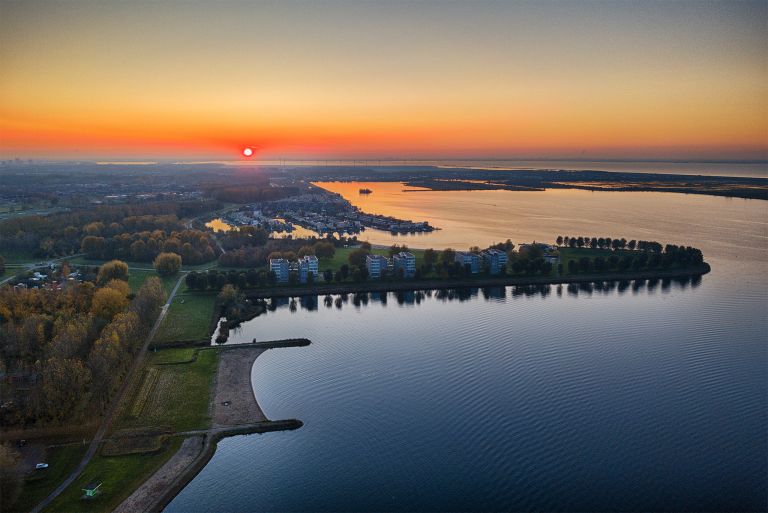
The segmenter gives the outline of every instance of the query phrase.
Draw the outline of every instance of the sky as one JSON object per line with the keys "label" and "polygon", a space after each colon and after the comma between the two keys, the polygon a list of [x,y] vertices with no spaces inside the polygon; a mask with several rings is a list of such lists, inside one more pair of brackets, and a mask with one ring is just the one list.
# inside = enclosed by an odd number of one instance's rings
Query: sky
{"label": "sky", "polygon": [[768,159],[768,2],[660,1],[403,2],[323,1],[308,2],[76,1],[0,0],[0,158],[67,159],[239,159],[244,147],[253,147],[255,158],[463,158]]}

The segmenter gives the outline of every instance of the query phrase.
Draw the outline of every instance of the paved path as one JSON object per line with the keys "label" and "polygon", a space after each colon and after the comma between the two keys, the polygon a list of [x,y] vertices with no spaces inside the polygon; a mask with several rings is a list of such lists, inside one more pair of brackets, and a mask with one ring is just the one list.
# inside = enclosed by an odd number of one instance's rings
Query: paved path
{"label": "paved path", "polygon": [[147,337],[139,353],[136,357],[129,373],[119,391],[111,403],[102,423],[91,442],[86,453],[81,461],[75,469],[54,491],[34,508],[30,513],[39,513],[76,480],[96,453],[116,416],[127,389],[137,373],[146,354],[149,345],[166,315],[173,299],[184,278],[183,272],[177,281],[153,327]]}
{"label": "paved path", "polygon": [[204,450],[205,437],[201,434],[186,438],[177,452],[157,471],[116,508],[113,513],[135,513],[153,511],[157,503],[158,497],[162,497],[171,487],[177,487],[181,485],[180,480],[184,478],[187,471]]}

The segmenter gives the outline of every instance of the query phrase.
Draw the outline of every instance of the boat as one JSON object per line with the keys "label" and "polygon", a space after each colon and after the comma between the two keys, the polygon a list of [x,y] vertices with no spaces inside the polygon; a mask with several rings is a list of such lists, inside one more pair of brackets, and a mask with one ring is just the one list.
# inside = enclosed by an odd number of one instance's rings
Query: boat
{"label": "boat", "polygon": [[359,194],[371,194],[373,191],[367,188],[363,188],[359,189]]}

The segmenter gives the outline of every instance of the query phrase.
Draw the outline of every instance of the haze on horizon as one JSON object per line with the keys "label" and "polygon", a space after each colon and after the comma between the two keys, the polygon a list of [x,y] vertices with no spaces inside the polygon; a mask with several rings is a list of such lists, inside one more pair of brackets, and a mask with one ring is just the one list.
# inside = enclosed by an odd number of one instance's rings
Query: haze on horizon
{"label": "haze on horizon", "polygon": [[142,158],[233,159],[247,146],[257,148],[255,158],[503,158],[767,159],[768,155],[768,3],[762,2],[341,2],[52,2],[7,0],[0,3],[0,158]]}

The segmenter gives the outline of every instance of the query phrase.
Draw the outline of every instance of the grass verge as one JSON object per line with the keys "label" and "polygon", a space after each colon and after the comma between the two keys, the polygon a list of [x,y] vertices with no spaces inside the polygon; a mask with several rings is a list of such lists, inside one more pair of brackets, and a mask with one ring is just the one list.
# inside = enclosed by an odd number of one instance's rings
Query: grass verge
{"label": "grass verge", "polygon": [[209,331],[214,311],[214,306],[216,299],[216,294],[192,294],[178,295],[173,299],[168,312],[155,337],[154,343],[160,345],[167,343],[181,341],[193,341],[207,339],[210,335]]}

